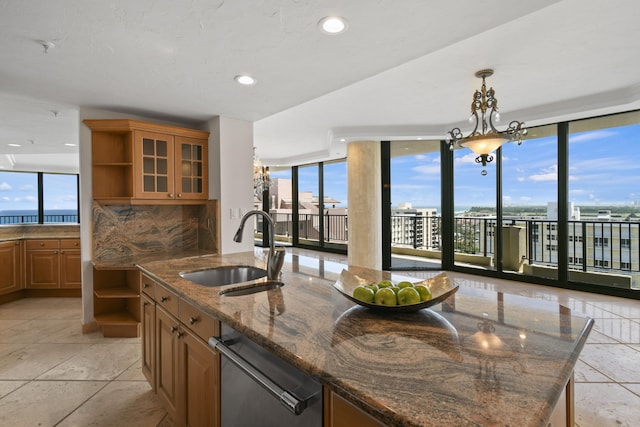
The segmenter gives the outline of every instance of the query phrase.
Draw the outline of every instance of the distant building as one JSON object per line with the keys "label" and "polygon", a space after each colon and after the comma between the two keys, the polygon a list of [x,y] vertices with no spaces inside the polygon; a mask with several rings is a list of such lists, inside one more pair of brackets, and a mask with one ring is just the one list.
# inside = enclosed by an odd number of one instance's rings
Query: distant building
{"label": "distant building", "polygon": [[435,208],[412,208],[412,203],[400,203],[396,209],[392,209],[391,214],[391,230],[392,236],[391,240],[398,246],[404,246],[425,249],[440,249],[440,234],[439,229],[440,219]]}
{"label": "distant building", "polygon": [[[568,202],[567,210],[569,220],[581,220],[580,208],[575,206],[573,202]],[[547,219],[558,220],[558,206],[557,202],[547,202]]]}
{"label": "distant building", "polygon": [[[323,208],[324,222],[324,241],[347,242],[347,208],[335,208],[341,201],[328,197],[324,197],[324,203],[320,203],[318,196],[314,196],[311,192],[304,191],[298,193],[299,235],[301,239],[319,240],[320,234],[319,211]],[[276,235],[292,237],[293,215],[292,181],[288,178],[272,178],[269,190],[270,201],[268,210],[276,224]],[[263,202],[257,199],[256,206],[260,210]]]}

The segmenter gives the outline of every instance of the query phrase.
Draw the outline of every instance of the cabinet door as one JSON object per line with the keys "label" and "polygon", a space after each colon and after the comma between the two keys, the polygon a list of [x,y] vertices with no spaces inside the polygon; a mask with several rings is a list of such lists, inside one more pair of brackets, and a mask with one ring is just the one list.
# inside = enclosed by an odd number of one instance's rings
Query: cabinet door
{"label": "cabinet door", "polygon": [[181,389],[184,393],[178,418],[178,425],[183,424],[192,427],[210,427],[219,425],[219,410],[220,404],[219,383],[220,361],[218,352],[212,349],[188,330],[183,329],[180,341],[180,361],[181,369],[180,373]]}
{"label": "cabinet door", "polygon": [[208,142],[197,139],[182,137],[175,137],[175,177],[176,199],[208,199],[208,156],[207,152]]}
{"label": "cabinet door", "polygon": [[21,288],[20,271],[20,250],[21,244],[18,242],[11,241],[0,243],[0,271],[3,271],[0,275],[0,295],[16,291]]}
{"label": "cabinet door", "polygon": [[79,249],[60,249],[60,288],[73,288],[80,289],[82,285],[81,266],[81,255]]}
{"label": "cabinet door", "polygon": [[167,412],[172,419],[178,421],[177,417],[178,413],[177,409],[180,396],[179,385],[179,366],[178,362],[179,354],[179,341],[178,337],[179,327],[178,321],[161,307],[157,306],[155,315],[156,319],[155,326],[155,348],[156,380],[156,386],[157,394]]}
{"label": "cabinet door", "polygon": [[374,418],[332,391],[325,388],[325,415],[324,427],[349,427],[353,426],[366,427],[381,427],[384,425]]}
{"label": "cabinet door", "polygon": [[134,167],[135,171],[134,198],[147,199],[171,200],[175,199],[174,176],[174,138],[170,135],[148,132],[134,131],[135,163]]}
{"label": "cabinet door", "polygon": [[26,282],[27,288],[48,289],[59,288],[59,250],[26,250],[27,257],[26,268],[27,273]]}
{"label": "cabinet door", "polygon": [[141,296],[141,316],[142,338],[142,371],[155,393],[156,390],[155,371],[155,325],[156,321],[155,316],[156,306],[153,300],[143,293]]}

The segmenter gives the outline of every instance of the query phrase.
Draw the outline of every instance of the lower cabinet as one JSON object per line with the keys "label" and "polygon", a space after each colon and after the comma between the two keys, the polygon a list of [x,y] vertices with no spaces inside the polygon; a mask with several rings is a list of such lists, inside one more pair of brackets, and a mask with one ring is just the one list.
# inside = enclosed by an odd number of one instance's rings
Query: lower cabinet
{"label": "lower cabinet", "polygon": [[331,390],[325,387],[324,392],[324,427],[350,427],[354,426],[363,427],[383,427],[383,424],[362,410],[335,393]]}
{"label": "lower cabinet", "polygon": [[220,357],[218,352],[208,346],[207,341],[210,336],[219,335],[219,321],[201,312],[166,288],[143,275],[142,280],[141,312],[142,330],[142,371],[161,401],[163,406],[177,426],[203,427],[220,426]]}
{"label": "lower cabinet", "polygon": [[26,289],[81,289],[81,266],[80,243],[79,239],[44,239],[40,240],[26,240]]}
{"label": "lower cabinet", "polygon": [[21,270],[21,252],[22,242],[18,241],[8,241],[6,242],[0,242],[0,271],[2,272],[0,275],[0,295],[17,291],[22,289]]}

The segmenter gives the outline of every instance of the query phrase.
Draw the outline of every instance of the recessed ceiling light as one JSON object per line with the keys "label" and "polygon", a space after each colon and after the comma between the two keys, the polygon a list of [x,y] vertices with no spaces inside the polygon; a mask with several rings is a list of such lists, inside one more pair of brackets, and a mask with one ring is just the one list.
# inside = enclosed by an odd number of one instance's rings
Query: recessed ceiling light
{"label": "recessed ceiling light", "polygon": [[9,143],[8,146],[17,147],[21,147],[21,144],[11,143]]}
{"label": "recessed ceiling light", "polygon": [[318,23],[318,25],[321,31],[326,34],[333,35],[342,33],[346,31],[348,27],[347,21],[344,18],[335,16],[328,16],[321,19]]}
{"label": "recessed ceiling light", "polygon": [[63,145],[71,147],[75,147],[77,145],[73,143],[66,143]]}
{"label": "recessed ceiling light", "polygon": [[346,139],[345,138],[341,138],[340,141],[341,142],[346,142]]}
{"label": "recessed ceiling light", "polygon": [[253,85],[257,83],[256,79],[248,75],[236,75],[234,78],[237,83],[244,85]]}

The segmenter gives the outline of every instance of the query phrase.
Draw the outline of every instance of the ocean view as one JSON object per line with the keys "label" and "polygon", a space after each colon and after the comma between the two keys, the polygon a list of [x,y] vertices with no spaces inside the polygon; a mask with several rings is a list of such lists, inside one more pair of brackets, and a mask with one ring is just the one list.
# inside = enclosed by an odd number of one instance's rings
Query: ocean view
{"label": "ocean view", "polygon": [[[38,210],[0,210],[0,224],[38,223]],[[77,210],[65,209],[45,209],[44,214],[44,223],[78,223],[78,214]]]}

